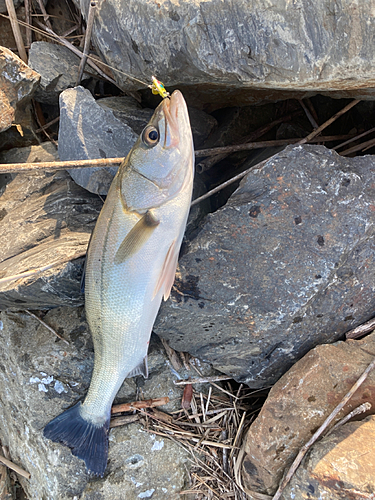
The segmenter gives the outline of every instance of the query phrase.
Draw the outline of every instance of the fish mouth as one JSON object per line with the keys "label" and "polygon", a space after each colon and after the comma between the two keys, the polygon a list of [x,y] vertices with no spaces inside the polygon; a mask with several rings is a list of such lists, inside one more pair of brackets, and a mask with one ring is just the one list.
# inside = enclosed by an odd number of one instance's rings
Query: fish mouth
{"label": "fish mouth", "polygon": [[168,148],[178,147],[180,141],[179,126],[179,112],[185,104],[183,97],[180,91],[175,90],[170,97],[163,100],[163,110],[165,117],[165,125],[166,129],[165,131],[164,148],[170,149]]}

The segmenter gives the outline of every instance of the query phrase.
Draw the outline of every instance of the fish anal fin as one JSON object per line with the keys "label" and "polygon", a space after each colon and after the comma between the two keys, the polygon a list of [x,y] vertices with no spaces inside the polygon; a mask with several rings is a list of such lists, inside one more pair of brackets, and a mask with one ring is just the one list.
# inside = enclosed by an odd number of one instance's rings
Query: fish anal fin
{"label": "fish anal fin", "polygon": [[157,284],[154,291],[152,299],[158,294],[161,289],[163,289],[163,296],[165,301],[169,298],[170,292],[175,279],[176,268],[178,260],[179,250],[176,245],[176,238],[170,246],[166,255],[162,270],[159,277]]}
{"label": "fish anal fin", "polygon": [[143,359],[140,364],[135,367],[126,377],[126,378],[130,378],[141,375],[146,379],[148,378],[148,369],[147,354]]}
{"label": "fish anal fin", "polygon": [[147,241],[160,222],[156,218],[150,211],[147,211],[139,220],[129,232],[121,244],[116,253],[114,261],[115,264],[120,264],[122,263],[138,252]]}

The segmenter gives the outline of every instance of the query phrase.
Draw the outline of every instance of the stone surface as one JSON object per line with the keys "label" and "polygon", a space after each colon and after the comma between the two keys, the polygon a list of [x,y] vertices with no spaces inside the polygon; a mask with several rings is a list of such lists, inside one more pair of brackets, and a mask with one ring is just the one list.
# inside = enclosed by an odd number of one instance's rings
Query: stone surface
{"label": "stone surface", "polygon": [[339,428],[330,435],[314,445],[312,450],[296,472],[281,498],[285,500],[319,500],[323,499],[336,500],[357,500],[361,499],[373,500],[375,492],[375,416],[370,416],[361,422],[350,422]]}
{"label": "stone surface", "polygon": [[[109,65],[148,83],[151,74],[159,76],[168,88],[184,85],[192,98],[204,102],[249,103],[266,98],[272,100],[321,92],[329,92],[341,97],[374,98],[375,77],[372,44],[374,21],[372,2],[353,3],[349,1],[327,5],[325,0],[308,0],[291,3],[286,0],[272,0],[266,4],[255,0],[238,0],[234,3],[215,0],[208,2],[204,0],[161,1],[147,0],[108,0],[98,5],[92,40]],[[123,89],[145,88],[141,84],[114,70],[115,77]],[[89,0],[78,0],[86,20],[88,11]]]}
{"label": "stone surface", "polygon": [[[31,44],[28,63],[31,68],[41,75],[40,86],[36,89],[34,97],[37,101],[49,104],[57,104],[58,102],[60,93],[70,87],[74,87],[76,84],[80,59],[71,50],[64,46],[42,41],[38,41]],[[89,78],[91,76],[84,72],[82,80]]]}
{"label": "stone surface", "polygon": [[[138,137],[128,125],[117,118],[112,110],[98,105],[88,90],[80,86],[73,89],[68,89],[61,94],[60,100],[59,157],[64,161],[80,159],[121,157],[125,157],[132,147]],[[107,194],[109,187],[118,167],[94,167],[90,168],[69,170],[70,174],[76,183],[93,193],[102,194]]]}
{"label": "stone surface", "polygon": [[[8,13],[7,8],[5,0],[0,0],[0,13]],[[13,0],[13,3],[16,9],[22,2],[22,0]]]}
{"label": "stone surface", "polygon": [[[4,312],[0,313],[0,389],[2,396],[0,402],[0,437],[2,444],[9,446],[12,460],[31,473],[31,480],[21,480],[29,500],[64,500],[76,498],[88,500],[136,500],[144,498],[176,500],[180,498],[179,491],[183,489],[189,463],[186,454],[180,446],[168,440],[144,431],[139,423],[110,430],[109,460],[104,479],[90,479],[85,471],[84,462],[73,456],[68,448],[45,439],[42,434],[43,427],[54,417],[85,395],[89,384],[93,363],[93,348],[83,308],[65,308],[52,309],[42,319],[70,342],[69,346],[57,338],[35,319],[24,313]],[[149,379],[143,382],[141,389],[145,397],[170,396],[171,402],[168,406],[159,408],[166,411],[178,408],[181,401],[182,389],[174,385],[175,377],[168,366],[159,341],[153,339],[149,350]],[[117,402],[134,401],[137,396],[137,379],[127,379],[118,394]]]}
{"label": "stone surface", "polygon": [[[246,437],[245,457],[242,472],[244,483],[250,491],[274,495],[285,469],[289,468],[300,449],[311,437],[346,394],[372,360],[375,349],[375,332],[361,340],[350,340],[329,345],[322,345],[313,349],[292,367],[273,387],[259,415],[251,426]],[[367,401],[373,406],[368,413],[375,413],[375,372],[373,370],[367,379],[360,387],[337,417],[335,423],[361,404]],[[357,449],[361,449],[358,444]]]}
{"label": "stone surface", "polygon": [[83,296],[80,292],[80,276],[82,272],[83,259],[90,236],[102,205],[101,200],[75,184],[65,171],[50,173],[38,172],[17,175],[6,187],[0,198],[0,238],[2,243],[0,253],[0,279],[56,263],[52,268],[42,273],[15,281],[0,284],[0,310],[7,308],[48,308],[60,305],[78,305],[83,303]]}
{"label": "stone surface", "polygon": [[[17,106],[25,106],[25,100],[31,97],[40,79],[40,75],[31,69],[18,57],[8,49],[4,47],[0,47],[0,132],[7,130],[17,119]],[[0,135],[0,147],[2,146]]]}
{"label": "stone surface", "polygon": [[206,218],[199,233],[179,262],[179,271],[169,301],[163,304],[154,329],[157,334],[169,340],[172,347],[179,351],[185,351],[213,364],[215,368],[255,388],[272,385],[296,361],[316,345],[338,340],[345,332],[372,317],[375,304],[374,253],[375,249],[374,170],[374,157],[344,158],[321,146],[289,147],[269,160],[264,167],[248,174],[225,206]]}
{"label": "stone surface", "polygon": [[27,147],[21,148],[14,148],[10,150],[0,151],[0,163],[8,164],[11,163],[24,163],[45,162],[49,162],[58,161],[59,158],[56,146],[51,142],[44,142],[39,145],[35,145]]}

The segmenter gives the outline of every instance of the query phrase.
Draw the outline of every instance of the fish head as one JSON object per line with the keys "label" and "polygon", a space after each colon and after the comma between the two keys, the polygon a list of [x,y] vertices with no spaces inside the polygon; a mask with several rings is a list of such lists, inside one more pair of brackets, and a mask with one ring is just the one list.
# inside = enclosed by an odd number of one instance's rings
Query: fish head
{"label": "fish head", "polygon": [[160,206],[173,198],[184,189],[191,189],[194,166],[194,149],[191,129],[187,107],[181,92],[176,90],[169,98],[165,98],[156,109],[150,121],[143,131],[126,159],[121,177],[121,191],[124,203],[131,210],[143,211]]}

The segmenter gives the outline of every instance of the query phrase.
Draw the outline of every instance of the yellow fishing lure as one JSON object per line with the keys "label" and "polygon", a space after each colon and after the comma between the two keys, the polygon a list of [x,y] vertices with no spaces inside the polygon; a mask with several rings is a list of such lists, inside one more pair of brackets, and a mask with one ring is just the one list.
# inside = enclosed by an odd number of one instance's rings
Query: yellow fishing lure
{"label": "yellow fishing lure", "polygon": [[153,76],[152,77],[152,85],[149,86],[149,88],[151,88],[153,94],[157,95],[158,93],[164,100],[164,98],[169,97],[170,94],[166,90],[163,83],[159,81]]}

